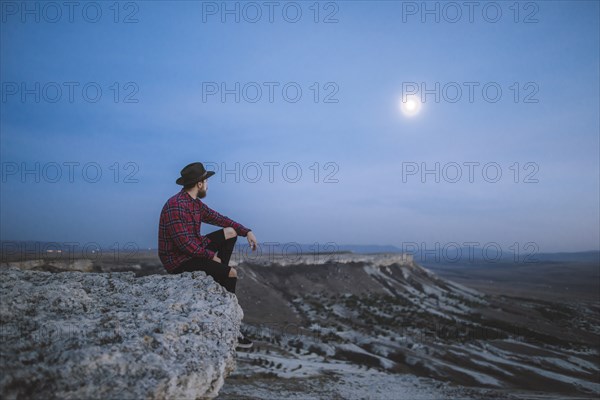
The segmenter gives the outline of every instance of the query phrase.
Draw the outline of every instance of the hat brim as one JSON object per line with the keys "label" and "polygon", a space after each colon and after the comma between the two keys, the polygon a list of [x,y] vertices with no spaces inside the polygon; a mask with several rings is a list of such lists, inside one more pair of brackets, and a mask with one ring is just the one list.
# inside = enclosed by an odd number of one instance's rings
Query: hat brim
{"label": "hat brim", "polygon": [[196,183],[201,181],[207,179],[215,174],[215,172],[213,171],[206,171],[204,175],[198,178],[195,178],[191,180],[187,181],[185,181],[183,177],[179,177],[176,181],[176,184],[185,186],[186,185]]}

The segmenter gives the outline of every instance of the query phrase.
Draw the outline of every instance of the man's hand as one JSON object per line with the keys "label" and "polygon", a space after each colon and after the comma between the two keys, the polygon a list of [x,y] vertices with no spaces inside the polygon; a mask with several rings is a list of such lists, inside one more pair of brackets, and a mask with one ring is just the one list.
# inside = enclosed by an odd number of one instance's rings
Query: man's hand
{"label": "man's hand", "polygon": [[247,235],[247,239],[250,247],[252,250],[253,251],[255,251],[257,247],[257,240],[255,236],[251,230]]}
{"label": "man's hand", "polygon": [[216,255],[211,259],[219,263],[221,263],[221,259]]}

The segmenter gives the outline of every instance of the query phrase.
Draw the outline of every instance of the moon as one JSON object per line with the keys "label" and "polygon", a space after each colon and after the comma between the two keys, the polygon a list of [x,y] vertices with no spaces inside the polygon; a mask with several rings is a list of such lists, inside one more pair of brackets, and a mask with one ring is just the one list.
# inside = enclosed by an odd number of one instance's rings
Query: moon
{"label": "moon", "polygon": [[400,104],[400,108],[404,115],[411,117],[419,113],[422,105],[418,96],[406,96],[406,98],[401,100]]}

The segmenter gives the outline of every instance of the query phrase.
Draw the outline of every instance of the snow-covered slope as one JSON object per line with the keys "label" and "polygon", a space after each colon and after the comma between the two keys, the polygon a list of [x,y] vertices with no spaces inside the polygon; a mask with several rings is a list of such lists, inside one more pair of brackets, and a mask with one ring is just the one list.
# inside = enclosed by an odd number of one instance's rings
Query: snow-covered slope
{"label": "snow-covered slope", "polygon": [[[295,260],[273,259],[241,263],[238,268],[240,276],[238,295],[251,331],[262,346],[258,352],[245,356],[250,369],[286,377],[318,376],[328,370],[322,363],[346,363],[387,373],[408,374],[466,386],[493,389],[536,390],[548,393],[587,395],[600,395],[598,332],[597,304],[558,304],[530,299],[517,299],[501,296],[491,296],[443,279],[401,254],[362,255],[345,254],[334,257],[306,255]],[[286,367],[279,359],[295,360]]]}

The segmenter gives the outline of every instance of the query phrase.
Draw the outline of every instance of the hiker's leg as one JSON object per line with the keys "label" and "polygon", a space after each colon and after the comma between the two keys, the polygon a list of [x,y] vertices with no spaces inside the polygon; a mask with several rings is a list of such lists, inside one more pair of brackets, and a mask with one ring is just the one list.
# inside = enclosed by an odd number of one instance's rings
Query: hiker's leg
{"label": "hiker's leg", "polygon": [[218,283],[229,291],[235,294],[235,284],[230,280],[235,279],[237,282],[237,278],[231,278],[230,275],[231,275],[230,270],[233,268],[209,259],[203,258],[193,258],[179,265],[178,271],[179,273],[183,272],[202,271],[213,278]]}
{"label": "hiker's leg", "polygon": [[237,282],[237,278],[229,278],[225,283],[223,286],[225,287],[225,289],[234,294],[235,294],[236,286]]}
{"label": "hiker's leg", "polygon": [[[223,229],[218,230],[206,235],[210,239],[210,243],[206,246],[211,250],[217,252],[217,256],[221,259],[221,265],[228,267],[229,262],[234,249],[237,238],[237,234],[233,228],[228,227]],[[230,267],[228,275],[223,278],[218,282],[231,293],[235,293],[237,278],[236,270]]]}
{"label": "hiker's leg", "polygon": [[235,268],[231,268],[229,272],[228,277],[224,283],[223,285],[226,289],[232,293],[235,293],[235,291],[237,280],[237,272]]}
{"label": "hiker's leg", "polygon": [[228,227],[223,229],[224,234],[226,239],[219,250],[218,254],[224,265],[229,265],[229,262],[234,250],[237,239],[237,234],[233,228]]}
{"label": "hiker's leg", "polygon": [[217,256],[221,259],[221,263],[226,266],[228,266],[231,257],[234,249],[237,238],[237,234],[233,228],[228,227],[211,233],[206,235],[210,240],[210,244],[206,247],[211,250],[217,252]]}

